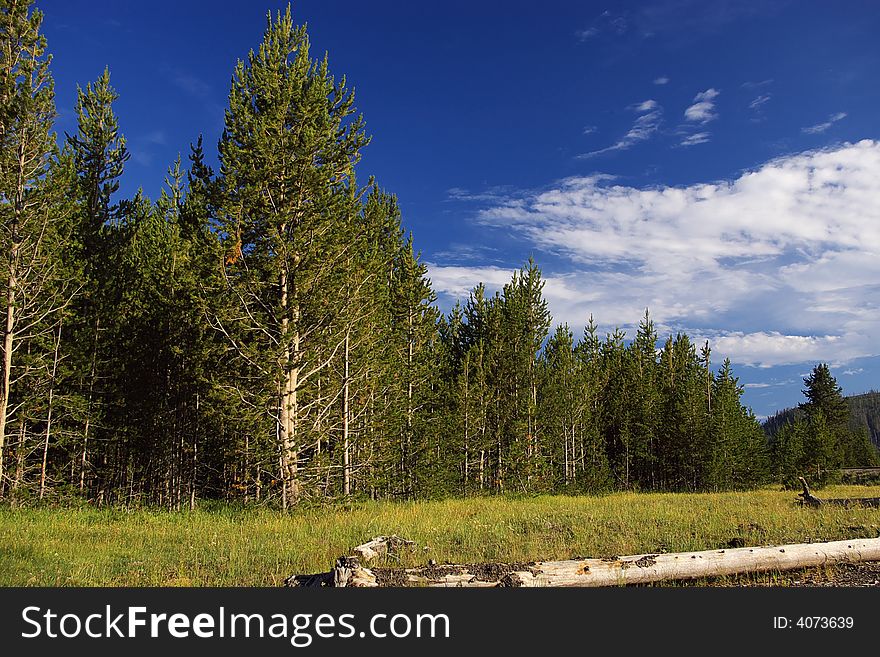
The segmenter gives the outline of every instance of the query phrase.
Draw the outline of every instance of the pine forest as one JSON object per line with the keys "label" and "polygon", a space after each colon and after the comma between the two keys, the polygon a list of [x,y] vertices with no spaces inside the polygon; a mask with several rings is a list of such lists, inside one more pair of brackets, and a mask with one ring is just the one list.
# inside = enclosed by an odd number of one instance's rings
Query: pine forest
{"label": "pine forest", "polygon": [[233,70],[223,133],[215,150],[195,134],[186,154],[170,164],[160,198],[122,198],[119,189],[130,154],[113,105],[119,99],[108,69],[79,88],[75,101],[76,130],[56,134],[56,99],[41,13],[24,0],[3,0],[0,4],[0,274],[4,321],[0,391],[0,497],[24,503],[78,498],[92,503],[191,508],[204,499],[279,507],[352,498],[413,499],[495,494],[740,490],[804,475],[817,484],[828,480],[841,465],[876,465],[877,455],[866,434],[852,429],[838,386],[825,365],[818,365],[806,380],[803,411],[769,437],[741,399],[743,390],[728,361],[713,363],[710,343],[696,344],[686,334],[659,335],[647,310],[634,333],[600,333],[592,316],[577,327],[554,324],[544,297],[541,268],[531,259],[496,293],[479,284],[447,313],[441,313],[414,236],[406,232],[396,196],[374,178],[355,174],[371,138],[348,81],[312,52],[308,35],[288,11],[269,16],[263,39]]}

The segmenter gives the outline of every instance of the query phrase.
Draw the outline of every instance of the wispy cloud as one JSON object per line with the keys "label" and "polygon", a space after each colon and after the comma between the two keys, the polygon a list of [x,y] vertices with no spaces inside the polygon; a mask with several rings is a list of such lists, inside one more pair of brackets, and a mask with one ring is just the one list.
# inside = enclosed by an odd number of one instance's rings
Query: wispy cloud
{"label": "wispy cloud", "polygon": [[484,262],[488,259],[495,260],[498,249],[487,245],[477,244],[452,243],[445,249],[434,254],[432,258],[448,263],[476,262],[480,261]]}
{"label": "wispy cloud", "polygon": [[848,369],[843,371],[842,374],[849,376],[851,376],[859,374],[864,372],[864,368],[857,368],[855,369]]}
{"label": "wispy cloud", "polygon": [[132,147],[130,150],[132,160],[136,163],[146,168],[152,166],[154,159],[154,155],[150,152]]}
{"label": "wispy cloud", "polygon": [[714,88],[710,88],[697,94],[694,98],[694,102],[685,110],[684,115],[687,121],[704,124],[717,118],[715,110],[715,99],[721,93]]}
{"label": "wispy cloud", "polygon": [[747,89],[753,90],[760,89],[773,84],[774,79],[770,78],[760,81],[747,81],[741,85],[742,88]]}
{"label": "wispy cloud", "polygon": [[496,202],[505,199],[509,199],[509,195],[512,189],[508,186],[494,186],[479,192],[475,192],[459,187],[453,187],[446,190],[447,195],[446,200],[451,201],[476,202]]}
{"label": "wispy cloud", "polygon": [[590,25],[575,32],[576,38],[581,42],[589,41],[598,37],[618,37],[625,34],[629,29],[630,25],[630,21],[626,14],[613,12],[608,9],[591,21]]}
{"label": "wispy cloud", "polygon": [[829,116],[827,121],[808,127],[802,129],[803,132],[809,134],[819,134],[826,131],[835,123],[847,117],[847,113],[843,112],[839,112]]}
{"label": "wispy cloud", "polygon": [[661,77],[658,77],[653,80],[653,84],[658,85],[666,85],[670,80],[668,77],[664,76],[659,76]]}
{"label": "wispy cloud", "polygon": [[706,35],[716,33],[728,27],[731,23],[775,11],[772,3],[747,2],[740,0],[719,0],[715,2],[705,2],[705,0],[676,0],[667,2],[644,3],[636,12],[633,21],[637,30],[644,35],[662,35],[680,42],[688,42]]}
{"label": "wispy cloud", "polygon": [[489,289],[499,289],[510,280],[512,269],[492,265],[480,266],[462,266],[442,264],[427,261],[431,282],[434,289],[454,298],[465,298],[478,282],[483,282]]}
{"label": "wispy cloud", "polygon": [[190,73],[182,71],[175,71],[171,77],[172,82],[180,89],[192,96],[196,98],[203,99],[211,95],[212,89],[211,85],[204,80]]}
{"label": "wispy cloud", "polygon": [[633,105],[626,108],[640,114],[626,134],[611,146],[576,156],[577,159],[586,159],[610,152],[626,150],[638,143],[649,139],[658,131],[661,124],[663,111],[661,106],[652,98]]}
{"label": "wispy cloud", "polygon": [[684,112],[685,123],[679,126],[677,134],[684,135],[678,146],[688,147],[706,143],[711,140],[711,133],[704,130],[694,132],[707,123],[717,118],[717,114],[715,110],[715,99],[719,96],[720,92],[714,88],[710,88],[697,94],[694,98],[692,104],[687,107]]}
{"label": "wispy cloud", "polygon": [[167,146],[168,141],[166,133],[160,129],[155,130],[133,136],[129,141],[129,148],[133,162],[145,167],[149,167],[153,165],[156,155],[155,151],[157,147]]}
{"label": "wispy cloud", "polygon": [[594,125],[588,125],[583,128],[582,134],[587,135],[595,133],[598,131],[598,127]]}
{"label": "wispy cloud", "polygon": [[[686,331],[700,341],[708,338],[717,357],[762,367],[824,360],[839,365],[863,357],[880,355],[880,186],[880,142],[867,140],[830,149],[801,153],[773,160],[730,181],[701,183],[682,187],[639,188],[622,185],[605,175],[569,178],[541,191],[511,195],[478,212],[477,221],[490,228],[496,227],[522,240],[524,252],[552,252],[555,271],[547,271],[547,295],[555,318],[577,327],[592,313],[603,326],[632,327],[648,306],[659,327]],[[430,266],[437,292],[459,297],[480,280],[500,285],[510,277],[508,269],[478,265],[447,267],[441,261]]]}
{"label": "wispy cloud", "polygon": [[750,109],[757,110],[759,109],[771,99],[771,94],[764,94],[757,97],[750,102],[749,107]]}
{"label": "wispy cloud", "polygon": [[598,28],[593,27],[589,27],[589,28],[578,30],[575,34],[579,41],[583,42],[588,40],[597,35],[599,32]]}
{"label": "wispy cloud", "polygon": [[151,132],[144,135],[141,140],[146,143],[156,145],[167,145],[167,136],[163,130],[155,130]]}
{"label": "wispy cloud", "polygon": [[699,132],[686,137],[680,142],[680,146],[688,147],[709,142],[711,137],[710,133],[706,132]]}
{"label": "wispy cloud", "polygon": [[771,99],[771,94],[768,93],[759,95],[752,100],[748,106],[752,113],[749,119],[751,123],[758,123],[763,121],[767,118],[764,112],[765,106]]}
{"label": "wispy cloud", "polygon": [[761,389],[774,387],[778,387],[790,385],[794,383],[794,381],[790,379],[784,381],[768,382],[756,382],[746,383],[742,386],[747,389]]}
{"label": "wispy cloud", "polygon": [[628,109],[641,113],[653,111],[659,107],[657,101],[650,99],[633,105]]}

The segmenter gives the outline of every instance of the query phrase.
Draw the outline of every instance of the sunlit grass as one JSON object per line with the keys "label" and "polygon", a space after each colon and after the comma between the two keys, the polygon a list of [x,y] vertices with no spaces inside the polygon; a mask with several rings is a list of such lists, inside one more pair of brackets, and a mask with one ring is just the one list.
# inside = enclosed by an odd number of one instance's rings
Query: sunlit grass
{"label": "sunlit grass", "polygon": [[[325,571],[352,547],[378,534],[397,534],[417,542],[418,550],[404,556],[401,566],[420,565],[431,559],[441,562],[523,561],[697,550],[728,547],[740,540],[749,545],[835,540],[880,536],[880,512],[876,509],[802,508],[794,504],[794,492],[767,489],[742,493],[700,494],[648,494],[622,493],[599,497],[544,496],[524,499],[484,498],[430,502],[365,503],[346,508],[316,508],[289,513],[261,509],[226,509],[176,513],[146,510],[128,512],[116,509],[0,509],[0,586],[277,586],[290,574]],[[823,497],[880,497],[880,487],[840,486],[822,490]]]}

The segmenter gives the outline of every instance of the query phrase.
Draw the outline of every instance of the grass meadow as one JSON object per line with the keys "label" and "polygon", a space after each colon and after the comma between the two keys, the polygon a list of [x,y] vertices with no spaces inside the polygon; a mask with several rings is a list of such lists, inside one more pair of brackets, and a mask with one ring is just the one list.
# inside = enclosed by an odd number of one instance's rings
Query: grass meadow
{"label": "grass meadow", "polygon": [[[767,489],[747,492],[700,494],[655,494],[621,493],[593,497],[543,496],[528,498],[499,497],[417,502],[367,502],[350,506],[311,508],[287,513],[265,509],[218,508],[183,512],[97,508],[0,508],[0,586],[278,586],[291,574],[327,571],[337,557],[375,535],[395,533],[418,543],[418,549],[402,557],[401,566],[419,566],[429,561],[461,563],[545,560],[723,548],[742,541],[745,546],[880,537],[880,509],[803,508],[795,504],[795,492]],[[822,497],[880,497],[880,486],[835,486],[822,490]]]}

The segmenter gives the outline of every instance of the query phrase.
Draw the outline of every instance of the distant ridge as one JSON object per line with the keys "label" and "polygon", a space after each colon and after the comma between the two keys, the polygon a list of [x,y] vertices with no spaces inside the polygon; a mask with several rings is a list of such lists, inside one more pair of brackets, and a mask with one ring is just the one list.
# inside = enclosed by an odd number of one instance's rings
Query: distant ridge
{"label": "distant ridge", "polygon": [[[880,392],[876,391],[845,397],[850,413],[850,426],[855,429],[867,426],[871,442],[880,449]],[[769,436],[773,436],[786,424],[804,418],[804,411],[796,407],[782,410],[767,419],[763,424],[764,431]]]}

